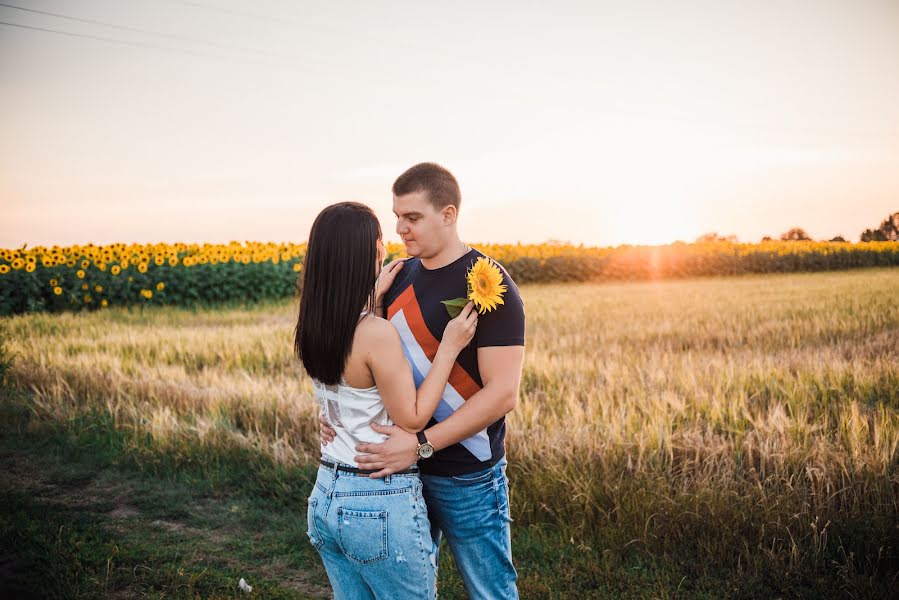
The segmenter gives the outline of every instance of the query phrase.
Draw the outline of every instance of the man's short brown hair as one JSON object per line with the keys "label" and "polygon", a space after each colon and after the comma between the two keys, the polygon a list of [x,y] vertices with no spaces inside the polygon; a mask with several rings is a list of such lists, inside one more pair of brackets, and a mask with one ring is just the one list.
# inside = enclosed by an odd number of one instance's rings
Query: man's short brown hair
{"label": "man's short brown hair", "polygon": [[440,210],[447,206],[452,205],[458,210],[461,202],[461,193],[457,180],[447,169],[435,163],[425,162],[416,165],[410,168],[397,178],[393,185],[393,195],[399,196],[422,191],[426,191],[428,199],[434,208]]}

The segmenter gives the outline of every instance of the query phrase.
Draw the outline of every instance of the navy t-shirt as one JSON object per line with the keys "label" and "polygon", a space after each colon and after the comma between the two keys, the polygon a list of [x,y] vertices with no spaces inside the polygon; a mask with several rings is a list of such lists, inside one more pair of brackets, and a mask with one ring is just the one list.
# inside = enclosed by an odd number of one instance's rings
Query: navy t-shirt
{"label": "navy t-shirt", "polygon": [[[418,258],[407,259],[386,296],[387,317],[400,333],[405,355],[412,367],[416,388],[420,385],[429,371],[445,328],[451,318],[441,301],[468,296],[466,274],[477,259],[486,255],[472,248],[464,256],[441,268],[428,270]],[[479,316],[476,332],[472,343],[460,352],[453,367],[443,397],[428,426],[447,419],[460,405],[483,387],[477,360],[477,349],[481,347],[524,345],[525,329],[524,307],[518,288],[504,268],[495,263],[500,268],[507,290],[502,295],[503,304]],[[501,418],[470,438],[436,452],[433,456],[418,463],[422,473],[443,476],[461,475],[485,469],[497,463],[504,455],[505,419]]]}

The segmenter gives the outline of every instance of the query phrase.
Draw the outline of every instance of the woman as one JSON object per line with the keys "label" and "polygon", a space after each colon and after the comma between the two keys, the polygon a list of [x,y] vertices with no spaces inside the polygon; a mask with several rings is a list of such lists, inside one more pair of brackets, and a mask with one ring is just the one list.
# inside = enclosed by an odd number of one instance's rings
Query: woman
{"label": "woman", "polygon": [[394,424],[413,432],[423,429],[436,409],[458,353],[473,339],[478,315],[471,303],[447,326],[431,369],[417,391],[397,332],[389,322],[375,315],[376,303],[387,290],[401,265],[380,271],[385,253],[378,219],[366,205],[348,202],[329,206],[318,215],[312,227],[305,259],[295,349],[312,381],[323,412],[337,434],[323,454],[307,510],[309,539],[323,559],[336,599],[395,598],[434,598],[436,594],[435,550],[416,466],[383,478],[371,478],[372,471],[360,470],[354,458],[356,444],[382,441],[387,437],[374,432],[369,423]]}

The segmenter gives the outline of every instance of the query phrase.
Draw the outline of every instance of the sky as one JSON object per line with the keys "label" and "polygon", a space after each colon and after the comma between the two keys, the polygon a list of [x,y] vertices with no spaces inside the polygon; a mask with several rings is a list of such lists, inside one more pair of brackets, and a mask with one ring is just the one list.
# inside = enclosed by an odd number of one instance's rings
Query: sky
{"label": "sky", "polygon": [[899,209],[899,3],[895,0],[820,0],[565,2],[310,2],[267,0],[0,0],[0,247],[125,242],[305,241],[316,212],[336,201],[357,200],[375,208],[388,240],[396,241],[390,191],[395,177],[417,162],[436,161],[453,171],[461,185],[460,233],[467,242],[499,243],[561,241],[600,246],[688,241],[712,231],[750,242],[800,226],[817,240],[842,235],[851,241]]}

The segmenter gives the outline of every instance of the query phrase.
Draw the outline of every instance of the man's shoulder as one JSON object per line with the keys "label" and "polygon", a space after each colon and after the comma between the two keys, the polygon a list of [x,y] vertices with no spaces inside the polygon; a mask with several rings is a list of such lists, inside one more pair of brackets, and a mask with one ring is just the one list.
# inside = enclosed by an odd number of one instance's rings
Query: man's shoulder
{"label": "man's shoulder", "polygon": [[508,273],[499,260],[496,259],[480,250],[476,248],[472,247],[474,256],[471,261],[474,262],[479,258],[484,258],[488,260],[498,266],[505,276],[508,276]]}
{"label": "man's shoulder", "polygon": [[475,254],[472,260],[473,264],[478,258],[482,257],[490,261],[498,267],[503,277],[503,284],[505,284],[509,290],[513,290],[513,294],[520,295],[517,285],[513,278],[499,261],[477,249],[478,248],[472,248]]}

